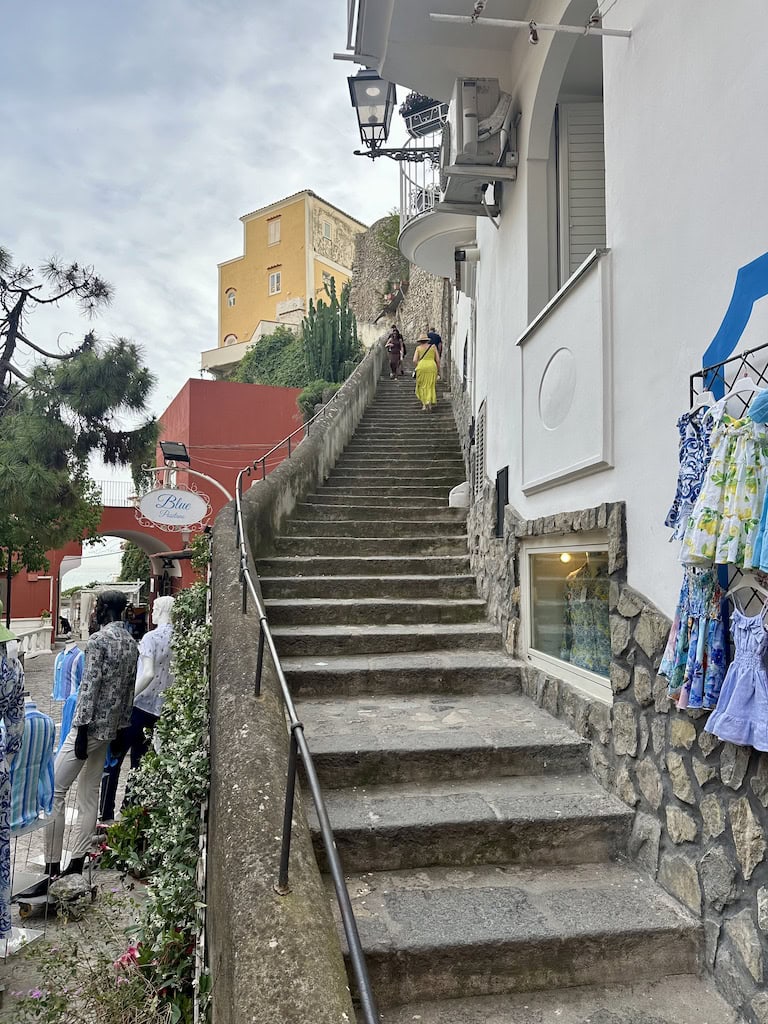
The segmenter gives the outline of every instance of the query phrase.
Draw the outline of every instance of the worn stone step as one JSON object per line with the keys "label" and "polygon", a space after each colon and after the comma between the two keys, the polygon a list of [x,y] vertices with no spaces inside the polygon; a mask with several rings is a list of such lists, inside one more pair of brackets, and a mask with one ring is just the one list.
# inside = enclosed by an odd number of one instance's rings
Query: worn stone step
{"label": "worn stone step", "polygon": [[[388,523],[387,534],[391,534],[393,523],[412,519],[412,507],[403,505],[372,505],[358,506],[354,505],[316,504],[304,502],[296,504],[295,510],[297,519],[368,521],[376,520]],[[467,508],[429,508],[429,525],[455,523],[463,523],[467,515]]]}
{"label": "worn stone step", "polygon": [[525,697],[498,693],[487,696],[469,695],[367,696],[330,700],[301,700],[300,712],[322,785],[332,788],[412,780],[477,778],[486,775],[519,775],[576,771],[585,766],[588,744]]}
{"label": "worn stone step", "polygon": [[330,479],[323,484],[319,494],[339,496],[347,494],[351,497],[356,496],[381,496],[424,497],[437,498],[447,504],[449,489],[441,483],[419,482],[415,480],[410,483],[403,483],[399,480],[395,483],[388,485],[381,482],[380,478],[374,478],[378,482],[340,482],[334,479]]}
{"label": "worn stone step", "polygon": [[330,556],[275,556],[258,562],[258,570],[261,577],[305,576],[309,577],[330,576],[348,577],[352,576],[375,577],[406,574],[417,575],[453,576],[462,577],[469,573],[469,555],[423,556],[418,555],[382,556],[377,555],[367,556]]}
{"label": "worn stone step", "polygon": [[[626,849],[633,818],[632,809],[605,791],[588,773],[568,775],[491,778],[462,782],[420,781],[399,785],[360,787],[328,792],[326,803],[339,854],[346,871],[386,871],[438,866],[470,866],[480,864],[527,864],[541,867],[611,860]],[[310,813],[310,826],[320,869],[328,870],[317,818]]]}
{"label": "worn stone step", "polygon": [[[273,630],[281,657],[307,656],[316,657],[361,655],[365,657],[390,654],[393,658],[404,653],[421,652],[465,652],[500,651],[500,638],[498,628],[481,619],[470,623],[425,623],[358,625],[346,624],[341,628],[337,625],[276,626]],[[379,669],[384,692],[389,692],[384,684],[393,685],[387,664],[382,664]],[[418,679],[409,676],[408,680],[403,682],[407,692],[419,692]],[[366,685],[377,688],[379,683],[368,675]],[[445,674],[445,666],[437,674],[442,678]]]}
{"label": "worn stone step", "polygon": [[395,506],[411,508],[439,509],[448,507],[448,492],[441,489],[440,493],[434,494],[415,493],[410,495],[404,494],[389,494],[382,492],[377,494],[355,493],[345,489],[337,493],[325,488],[321,491],[306,496],[305,503],[315,505],[346,505],[382,507]]}
{"label": "worn stone step", "polygon": [[463,458],[438,454],[421,459],[414,459],[407,457],[395,457],[365,458],[342,455],[336,463],[336,469],[340,472],[346,472],[353,469],[365,469],[369,474],[376,473],[383,475],[385,479],[395,479],[399,472],[410,474],[429,469],[439,470],[445,475],[454,472],[461,475],[462,480],[465,475]]}
{"label": "worn stone step", "polygon": [[435,1000],[599,984],[610,985],[632,980],[656,980],[671,971],[691,975],[698,970],[702,926],[668,895],[628,865],[604,863],[539,869],[518,866],[438,867],[409,871],[348,874],[347,883],[374,992],[381,1008],[422,1000]]}
{"label": "worn stone step", "polygon": [[431,624],[435,623],[450,624],[484,620],[486,605],[484,600],[479,598],[450,599],[446,598],[368,598],[362,597],[346,598],[303,598],[272,598],[265,601],[269,621],[276,626],[321,624],[330,625],[409,623]]}
{"label": "worn stone step", "polygon": [[467,551],[466,531],[456,529],[450,532],[444,527],[437,536],[403,536],[399,527],[397,537],[391,537],[391,522],[386,523],[389,529],[386,533],[370,528],[372,524],[363,524],[369,528],[359,529],[356,536],[349,529],[349,523],[306,523],[295,522],[289,526],[285,535],[276,541],[275,554],[287,556],[303,557],[321,554],[352,556],[399,555],[449,556],[464,555]]}
{"label": "worn stone step", "polygon": [[[449,522],[427,523],[419,517],[408,514],[397,517],[393,530],[393,518],[367,519],[331,519],[321,516],[290,521],[284,535],[287,539],[294,536],[378,538],[380,545],[375,549],[381,554],[407,550],[411,553],[437,553],[430,546],[431,536],[424,535],[433,533],[442,538],[462,538],[464,543],[463,550],[466,550],[466,531],[464,522]],[[390,548],[390,543],[394,544],[398,538],[406,546]],[[423,549],[418,546],[422,539],[425,545]]]}
{"label": "worn stone step", "polygon": [[719,994],[712,983],[692,975],[678,975],[659,980],[630,982],[625,984],[588,986],[495,996],[481,996],[464,999],[411,1003],[387,1010],[382,1016],[382,1024],[522,1024],[743,1024],[743,1019]]}
{"label": "worn stone step", "polygon": [[379,432],[373,432],[368,436],[364,435],[356,436],[344,450],[346,454],[356,454],[367,455],[377,453],[387,453],[393,456],[409,454],[421,457],[439,452],[444,454],[461,455],[461,450],[457,439],[437,439],[407,432],[400,434],[383,434]]}
{"label": "worn stone step", "polygon": [[339,575],[268,576],[263,574],[260,567],[260,581],[264,598],[344,598],[439,598],[465,599],[477,597],[477,588],[474,576],[404,575],[343,576]]}
{"label": "worn stone step", "polygon": [[[430,486],[440,486],[448,490],[455,486],[457,477],[455,469],[447,471],[426,466],[422,469],[405,471],[400,468],[392,481],[398,485],[412,487],[422,484]],[[329,475],[323,486],[331,485],[335,487],[376,485],[381,487],[389,477],[384,478],[378,470],[371,470],[362,468],[352,469],[340,469],[336,468]]]}

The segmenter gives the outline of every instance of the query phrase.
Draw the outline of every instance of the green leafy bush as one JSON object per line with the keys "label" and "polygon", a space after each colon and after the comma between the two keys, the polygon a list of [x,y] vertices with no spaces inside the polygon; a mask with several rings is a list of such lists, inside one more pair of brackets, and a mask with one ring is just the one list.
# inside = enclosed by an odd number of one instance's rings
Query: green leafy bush
{"label": "green leafy bush", "polygon": [[315,380],[305,388],[297,398],[297,402],[305,420],[310,419],[314,414],[315,406],[323,401],[325,395],[327,400],[342,386],[338,383],[333,383],[323,380]]}
{"label": "green leafy bush", "polygon": [[249,349],[232,374],[232,381],[289,387],[301,387],[308,383],[310,376],[307,367],[303,340],[287,327],[278,326],[272,334],[265,335]]}

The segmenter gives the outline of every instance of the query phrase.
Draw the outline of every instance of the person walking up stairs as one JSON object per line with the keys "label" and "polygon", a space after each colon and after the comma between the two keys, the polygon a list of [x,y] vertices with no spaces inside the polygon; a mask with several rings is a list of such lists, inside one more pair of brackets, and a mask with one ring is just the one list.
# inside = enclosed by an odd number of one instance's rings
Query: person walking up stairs
{"label": "person walking up stairs", "polygon": [[[445,386],[438,384],[438,405],[431,417],[424,417],[411,389],[385,378],[353,437],[323,487],[298,506],[285,534],[258,567],[276,643],[315,758],[355,911],[375,994],[386,1024],[682,1024],[736,1024],[737,1018],[699,974],[703,944],[701,923],[624,859],[633,812],[601,788],[588,769],[588,743],[521,694],[522,664],[502,651],[498,629],[488,623],[468,564],[465,510],[447,508],[447,494],[466,474]],[[317,821],[310,821],[319,864],[325,868]]]}

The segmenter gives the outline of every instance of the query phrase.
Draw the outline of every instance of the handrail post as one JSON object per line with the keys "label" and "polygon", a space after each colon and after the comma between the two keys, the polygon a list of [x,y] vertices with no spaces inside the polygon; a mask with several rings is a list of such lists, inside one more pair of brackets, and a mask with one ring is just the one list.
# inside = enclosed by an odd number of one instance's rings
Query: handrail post
{"label": "handrail post", "polygon": [[256,697],[260,697],[265,638],[264,627],[265,619],[260,617],[259,626],[259,638],[257,658],[257,663],[254,694]]}
{"label": "handrail post", "polygon": [[288,455],[289,458],[291,455],[291,439],[290,434],[287,439]]}
{"label": "handrail post", "polygon": [[298,747],[295,734],[297,729],[303,729],[303,724],[299,722],[291,723],[290,741],[283,828],[280,863],[278,880],[274,888],[279,895],[286,895],[290,890],[288,882],[289,861],[292,832],[292,822],[294,805]]}

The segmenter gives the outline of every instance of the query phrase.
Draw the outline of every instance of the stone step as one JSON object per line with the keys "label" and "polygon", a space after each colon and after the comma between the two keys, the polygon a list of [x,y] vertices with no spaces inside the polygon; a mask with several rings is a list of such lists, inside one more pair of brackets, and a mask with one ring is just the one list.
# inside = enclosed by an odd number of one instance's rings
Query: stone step
{"label": "stone step", "polygon": [[[457,475],[454,468],[447,472],[442,470],[426,467],[421,470],[398,471],[394,478],[398,486],[413,487],[422,484],[432,487],[437,486],[443,487],[448,491],[456,485]],[[385,486],[385,479],[378,470],[357,469],[334,469],[322,486],[346,487],[359,487],[371,485],[376,486]]]}
{"label": "stone step", "polygon": [[454,576],[461,577],[469,572],[469,555],[447,556],[345,556],[320,556],[274,557],[258,561],[258,570],[262,579],[270,577],[305,576],[309,577],[326,576],[348,577],[352,576],[377,577],[406,574],[417,575]]}
{"label": "stone step", "polygon": [[465,475],[463,458],[447,455],[429,455],[422,459],[406,457],[386,456],[383,452],[381,457],[362,457],[342,455],[336,463],[336,469],[340,472],[346,472],[353,469],[365,469],[369,474],[378,473],[383,475],[385,479],[396,478],[399,472],[410,474],[429,469],[439,470],[446,476],[452,471],[461,474],[461,480]]}
{"label": "stone step", "polygon": [[[347,883],[376,1000],[382,1008],[423,1000],[438,1000],[588,985],[609,985],[662,978],[671,970],[690,975],[698,970],[702,926],[667,894],[627,865],[605,863],[540,869],[519,866],[438,867],[409,871],[348,874]],[[623,1018],[638,1024],[643,1018]]]}
{"label": "stone step", "polygon": [[572,772],[584,768],[589,745],[568,728],[521,695],[498,693],[486,696],[470,695],[366,696],[332,700],[300,700],[300,713],[321,783],[331,789],[359,785],[433,779],[466,779],[494,775],[498,776]]}
{"label": "stone step", "polygon": [[259,566],[262,591],[266,599],[283,598],[381,598],[477,598],[477,589],[474,576],[468,575],[461,576],[419,575],[350,576],[336,575],[270,576],[264,575]]}
{"label": "stone step", "polygon": [[[393,786],[375,786],[329,791],[326,804],[338,849],[345,871],[388,871],[439,866],[465,867],[480,864],[525,864],[540,867],[599,862],[613,859],[626,849],[633,820],[632,809],[608,793],[587,773],[574,775],[492,778],[463,782],[420,781]],[[316,815],[310,813],[310,827],[320,870],[328,870]]]}
{"label": "stone step", "polygon": [[306,496],[305,503],[318,506],[323,505],[371,506],[380,508],[392,505],[407,508],[439,509],[448,507],[448,492],[440,487],[439,493],[431,494],[418,493],[410,495],[398,494],[388,494],[383,490],[377,494],[364,493],[360,494],[345,490],[336,493],[332,490],[324,489],[320,491]]}
{"label": "stone step", "polygon": [[393,455],[402,455],[410,453],[421,455],[427,455],[438,452],[458,456],[462,453],[456,438],[431,438],[410,432],[394,435],[390,434],[386,435],[372,431],[369,436],[364,435],[356,436],[344,450],[346,454],[365,454],[387,452]]}
{"label": "stone step", "polygon": [[485,620],[485,600],[478,598],[450,599],[446,598],[373,598],[356,597],[348,599],[342,598],[303,598],[272,598],[265,601],[269,622],[273,626],[294,625],[305,626],[316,624],[345,626],[353,624],[385,624],[398,623],[431,624],[435,623],[450,624]]}
{"label": "stone step", "polygon": [[656,1024],[742,1024],[743,1019],[721,997],[712,983],[692,975],[678,975],[660,980],[611,985],[584,986],[546,991],[407,1004],[386,1011],[381,1018],[383,1024],[525,1024]]}
{"label": "stone step", "polygon": [[[349,529],[350,523],[321,523],[293,522],[275,545],[275,554],[298,557],[317,555],[321,552],[326,555],[361,556],[389,555],[422,556],[461,556],[467,553],[466,532],[457,529],[449,533],[444,524],[438,536],[402,536],[403,530],[398,528],[398,536],[394,538],[387,536],[391,531],[391,522],[380,524],[381,530],[372,529],[370,524],[364,524],[367,528],[358,527],[357,536]],[[390,527],[387,533],[383,533],[386,527]]]}
{"label": "stone step", "polygon": [[[458,550],[467,551],[466,532],[463,523],[439,522],[439,531],[418,517],[412,522],[409,514],[396,523],[397,537],[393,537],[393,522],[392,518],[368,520],[330,519],[322,517],[291,521],[283,536],[287,539],[297,536],[368,538],[377,540],[377,545],[370,553],[377,551],[381,554],[403,551],[414,554],[453,553]],[[428,528],[429,533],[435,532],[438,539],[461,539],[463,543],[460,549],[454,548],[453,552],[435,550],[430,544],[436,538],[424,535]],[[393,546],[399,538],[401,547]]]}
{"label": "stone step", "polygon": [[[388,524],[385,536],[389,536],[401,521],[406,521],[413,517],[413,507],[402,505],[367,505],[363,506],[330,504],[326,505],[303,502],[296,505],[296,519],[337,520],[362,522],[372,520],[382,521]],[[428,510],[429,522],[424,525],[432,528],[433,524],[464,523],[468,509],[443,507]]]}
{"label": "stone step", "polygon": [[441,483],[434,484],[430,482],[419,483],[415,480],[411,483],[402,483],[398,477],[398,482],[390,485],[382,484],[380,478],[373,478],[379,482],[340,482],[334,479],[330,479],[323,484],[318,494],[340,496],[347,494],[350,498],[360,496],[372,496],[423,497],[436,498],[447,504],[449,488]]}
{"label": "stone step", "polygon": [[[272,631],[282,658],[291,659],[290,668],[296,687],[305,693],[311,691],[323,696],[365,693],[367,686],[372,692],[385,693],[448,692],[487,693],[520,691],[520,667],[502,652],[498,628],[485,622],[458,625],[434,623],[405,626],[345,626],[342,631],[336,626],[276,626]],[[391,666],[386,657],[393,658]]]}

